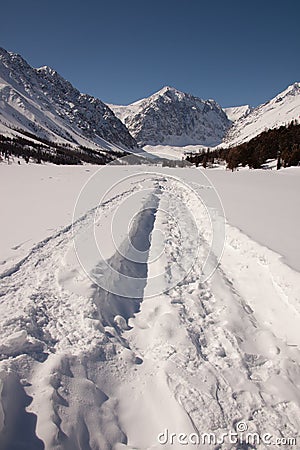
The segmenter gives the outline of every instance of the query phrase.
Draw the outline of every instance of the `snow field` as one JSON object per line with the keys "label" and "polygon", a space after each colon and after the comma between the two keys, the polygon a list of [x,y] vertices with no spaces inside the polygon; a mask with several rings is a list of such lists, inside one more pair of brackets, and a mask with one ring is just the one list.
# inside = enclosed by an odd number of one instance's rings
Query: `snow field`
{"label": "snow field", "polygon": [[[235,428],[237,422],[244,421],[250,431],[299,439],[299,367],[300,361],[298,327],[300,302],[299,273],[283,263],[279,255],[259,244],[228,223],[225,230],[219,200],[209,182],[195,169],[123,167],[105,167],[85,185],[76,204],[72,225],[70,215],[64,210],[58,230],[47,236],[41,219],[32,224],[32,237],[38,232],[43,239],[11,261],[1,273],[0,315],[1,319],[1,363],[0,439],[5,448],[19,448],[16,426],[23,427],[22,444],[31,449],[155,449],[161,448],[156,436],[166,429],[173,433],[213,432],[219,435]],[[60,171],[66,182],[72,175],[77,191],[91,173],[47,167],[47,171]],[[53,189],[55,184],[38,182],[36,186]],[[237,447],[225,442],[218,447],[223,450]],[[18,214],[18,206],[9,210]],[[182,448],[167,444],[164,448]],[[22,190],[17,188],[21,203]],[[261,443],[256,449],[268,448]]]}

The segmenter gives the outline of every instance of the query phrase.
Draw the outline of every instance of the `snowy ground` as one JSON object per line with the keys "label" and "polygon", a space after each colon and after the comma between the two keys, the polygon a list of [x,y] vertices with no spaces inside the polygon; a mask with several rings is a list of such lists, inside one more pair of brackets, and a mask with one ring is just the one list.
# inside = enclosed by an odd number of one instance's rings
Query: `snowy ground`
{"label": "snowy ground", "polygon": [[186,152],[197,152],[204,147],[200,145],[175,146],[167,145],[159,145],[153,146],[147,145],[142,148],[150,155],[169,159],[174,160],[181,160],[184,156]]}
{"label": "snowy ground", "polygon": [[[219,441],[203,444],[200,448],[214,449],[281,448],[289,439],[300,438],[300,355],[299,351],[300,273],[296,271],[300,220],[297,206],[299,187],[299,170],[246,172],[202,171],[193,168],[177,169],[121,166],[97,168],[91,166],[73,167],[0,165],[1,201],[0,309],[1,333],[0,347],[1,361],[0,443],[3,450],[19,449],[80,450],[198,448],[195,442],[208,432]],[[208,174],[218,189],[229,223],[224,224],[219,199],[203,172]],[[265,438],[265,442],[247,446],[245,429]],[[241,443],[221,442],[221,436],[236,430]],[[284,448],[298,448],[291,441]],[[273,251],[281,252],[289,266],[284,263],[280,255]]]}
{"label": "snowy ground", "polygon": [[300,167],[291,167],[280,171],[272,170],[252,170],[244,169],[231,173],[221,170],[209,170],[205,171],[221,196],[227,219],[232,224],[257,241],[283,256],[286,263],[300,272],[300,213],[297,198],[300,192]]}

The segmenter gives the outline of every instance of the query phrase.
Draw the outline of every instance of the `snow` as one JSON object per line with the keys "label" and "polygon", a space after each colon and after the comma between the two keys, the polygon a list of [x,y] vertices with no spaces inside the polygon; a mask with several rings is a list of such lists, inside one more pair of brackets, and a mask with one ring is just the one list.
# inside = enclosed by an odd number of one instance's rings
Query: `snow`
{"label": "snow", "polygon": [[[0,341],[0,435],[4,449],[21,448],[16,428],[22,430],[22,446],[31,449],[103,450],[181,448],[179,444],[159,444],[158,435],[166,431],[177,434],[214,433],[218,436],[234,430],[237,422],[243,421],[251,432],[271,434],[273,438],[299,438],[300,420],[299,376],[300,372],[299,331],[300,300],[299,239],[300,212],[296,209],[300,174],[298,168],[275,171],[207,171],[194,168],[174,169],[151,166],[59,167],[48,165],[8,165],[0,164],[1,210],[0,234],[1,238]],[[227,442],[217,447],[221,450],[237,448]],[[221,199],[228,222],[224,222]],[[256,446],[258,450],[268,448],[262,443]],[[207,444],[200,448],[213,448]]]}
{"label": "snow", "polygon": [[129,105],[119,105],[107,104],[107,105],[122,122],[124,123],[126,117],[130,114],[135,114],[138,110],[139,104],[144,100],[141,100]]}
{"label": "snow", "polygon": [[300,116],[300,83],[296,82],[288,87],[288,88],[269,101],[255,108],[251,111],[246,116],[242,116],[239,120],[235,122],[229,131],[224,142],[229,146],[236,145],[248,141],[268,129],[276,128],[282,125],[287,125],[294,119],[299,120]]}
{"label": "snow", "polygon": [[55,167],[48,165],[23,164],[15,165],[0,164],[1,176],[1,221],[0,225],[1,269],[5,269],[11,266],[17,260],[22,259],[32,247],[50,235],[57,229],[71,222],[72,218],[72,212],[80,187],[90,176],[94,166],[80,166]]}
{"label": "snow", "polygon": [[230,121],[235,122],[242,118],[246,116],[251,112],[252,108],[248,105],[242,105],[244,106],[229,107],[223,108],[223,110],[226,114]]}
{"label": "snow", "polygon": [[0,47],[0,132],[10,137],[22,135],[22,131],[33,134],[39,138],[62,144],[67,144],[76,147],[80,145],[90,148],[105,151],[123,151],[125,147],[136,148],[136,143],[123,124],[104,103],[93,97],[81,93],[55,71],[47,66],[37,69],[32,68],[21,56],[7,52]]}
{"label": "snow", "polygon": [[300,272],[300,230],[299,226],[300,220],[297,196],[300,191],[300,171],[298,167],[293,167],[282,170],[241,170],[233,172],[229,177],[228,172],[220,170],[209,170],[206,174],[219,192],[221,196],[227,219],[232,224],[240,229],[256,241],[280,254],[288,265]]}
{"label": "snow", "polygon": [[214,100],[203,100],[186,93],[179,91],[172,87],[166,86],[157,92],[146,98],[133,103],[127,106],[113,105],[108,105],[128,128],[130,132],[136,139],[140,145],[172,145],[176,146],[197,145],[215,145],[220,144],[225,134],[231,123],[222,109]]}
{"label": "snow", "polygon": [[[116,105],[108,105],[146,149],[149,149],[151,154],[160,154],[161,150],[166,154],[171,154],[173,158],[177,159],[176,153],[181,154],[185,151],[183,147],[196,148],[203,146],[233,146],[249,140],[266,130],[288,124],[293,120],[300,120],[300,83],[296,82],[268,102],[253,108],[248,105],[236,106],[223,108],[223,111],[231,122],[226,123],[220,115],[219,106],[213,101],[204,101],[183,93],[173,88],[166,87],[149,97],[138,101],[126,106]],[[211,107],[212,111],[207,117],[199,112],[205,103]],[[189,126],[185,123],[185,119],[190,113]],[[190,126],[194,119],[196,126]],[[176,110],[174,115],[171,107]],[[181,107],[184,103],[184,113]],[[201,126],[202,121],[205,126]]]}
{"label": "snow", "polygon": [[200,145],[186,145],[182,146],[170,145],[147,145],[142,148],[148,155],[152,155],[156,157],[166,158],[173,160],[181,160],[184,156],[186,152],[198,152],[200,149],[207,148]]}
{"label": "snow", "polygon": [[55,71],[47,66],[36,69],[30,67],[22,57],[0,48],[0,133],[10,137],[22,137],[33,141],[35,137],[28,137],[28,133],[40,139],[46,139],[54,143],[67,144],[72,147],[83,146],[103,152],[118,152],[128,149],[134,152],[138,152],[137,143],[153,147],[153,154],[160,153],[159,146],[166,146],[166,152],[177,158],[188,148],[201,146],[234,145],[250,140],[265,130],[287,124],[300,117],[300,83],[295,83],[266,103],[255,108],[246,105],[222,109],[214,100],[204,100],[167,86],[150,96],[126,106],[118,105],[106,105],[98,99],[81,93]]}

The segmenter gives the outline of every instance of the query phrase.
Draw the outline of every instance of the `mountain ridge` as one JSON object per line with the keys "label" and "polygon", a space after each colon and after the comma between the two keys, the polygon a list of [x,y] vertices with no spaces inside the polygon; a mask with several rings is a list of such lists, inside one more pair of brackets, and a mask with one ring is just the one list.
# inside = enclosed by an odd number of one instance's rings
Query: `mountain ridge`
{"label": "mountain ridge", "polygon": [[[143,130],[143,126],[140,122],[143,118],[144,109],[156,103],[160,97],[173,95],[195,98],[192,94],[186,94],[170,86],[166,86],[148,97],[136,101],[126,106],[109,104],[109,106],[115,113],[127,126],[133,135],[139,140],[139,137],[142,145],[172,145],[177,146],[199,145],[215,146],[222,145],[231,146],[248,141],[259,134],[266,129],[270,129],[289,124],[294,119],[300,120],[300,82],[294,82],[284,90],[268,101],[256,107],[252,107],[249,105],[226,107],[222,109],[230,123],[227,127],[222,139],[217,143],[210,145],[208,140],[204,141],[200,139],[189,139],[189,136],[185,136],[181,142],[176,141],[177,135],[174,140],[167,140],[160,136],[151,141],[151,134],[156,130]],[[222,108],[213,100],[203,100],[199,99],[203,103],[208,102]],[[146,140],[150,136],[150,142]]]}
{"label": "mountain ridge", "polygon": [[199,146],[214,147],[221,145],[232,146],[248,141],[265,130],[275,128],[300,118],[300,82],[295,82],[267,102],[254,108],[246,105],[236,107],[222,108],[214,99],[204,100],[191,94],[183,92],[171,86],[165,86],[148,97],[140,99],[126,106],[106,104],[99,99],[80,92],[54,69],[46,65],[38,68],[31,67],[19,54],[7,51],[0,47],[0,133],[10,137],[34,134],[37,140],[41,139],[75,147],[82,146],[103,151],[119,151],[138,148],[138,143],[142,146],[166,146],[182,147],[195,145]]}
{"label": "mountain ridge", "polygon": [[39,138],[57,142],[68,143],[75,146],[83,145],[89,147],[109,150],[111,146],[121,147],[120,150],[137,148],[136,142],[122,122],[118,119],[105,103],[87,94],[80,93],[70,82],[66,80],[57,72],[48,66],[44,66],[36,69],[32,67],[19,55],[0,48],[0,131],[10,134],[14,128],[35,134]]}
{"label": "mountain ridge", "polygon": [[229,130],[225,138],[224,143],[228,146],[238,145],[244,142],[247,142],[264,131],[270,129],[277,128],[283,125],[287,125],[294,120],[300,120],[300,82],[294,82],[284,90],[268,101],[254,108],[245,116],[240,117],[232,126]]}
{"label": "mountain ridge", "polygon": [[247,104],[248,105],[245,105],[229,107],[222,108],[225,113],[227,116],[233,123],[239,120],[243,117],[246,117],[254,108]]}
{"label": "mountain ridge", "polygon": [[231,123],[222,109],[214,100],[203,100],[190,94],[182,92],[173,87],[166,86],[148,97],[137,101],[127,106],[109,104],[109,106],[124,123],[140,145],[161,145],[161,144],[182,146],[194,144],[207,145],[213,146],[221,143],[224,136]]}

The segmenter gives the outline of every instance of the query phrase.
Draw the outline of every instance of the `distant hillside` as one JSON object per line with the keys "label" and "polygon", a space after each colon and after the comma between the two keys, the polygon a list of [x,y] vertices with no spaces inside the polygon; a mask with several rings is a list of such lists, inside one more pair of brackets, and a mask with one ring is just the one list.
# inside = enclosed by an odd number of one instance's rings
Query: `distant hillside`
{"label": "distant hillside", "polygon": [[[224,142],[228,147],[246,142],[265,131],[269,129],[277,128],[280,126],[289,124],[293,120],[300,120],[300,83],[296,82],[267,102],[251,110],[246,112],[246,115],[242,115],[237,121],[235,121],[225,137]],[[229,116],[234,113],[234,108],[230,108]],[[241,112],[243,110],[236,110],[235,113]]]}
{"label": "distant hillside", "polygon": [[109,163],[115,159],[127,155],[127,152],[113,151],[108,152],[92,149],[84,146],[74,147],[68,144],[60,144],[42,139],[35,139],[34,135],[26,132],[27,137],[8,137],[0,134],[0,160],[8,162],[15,160],[21,163],[22,160],[27,163],[30,161],[38,163],[44,162],[48,162],[56,164],[69,164],[76,165],[84,163],[99,164],[101,165]]}
{"label": "distant hillside", "polygon": [[249,168],[260,168],[266,163],[268,159],[278,159],[277,168],[300,165],[300,125],[294,120],[289,126],[282,126],[277,129],[272,129],[264,132],[247,142],[230,148],[220,148],[199,154],[191,155],[187,156],[188,161],[197,165],[201,164],[205,167],[209,164],[213,163],[217,160],[225,160],[229,169],[233,170],[239,166],[249,166]]}

